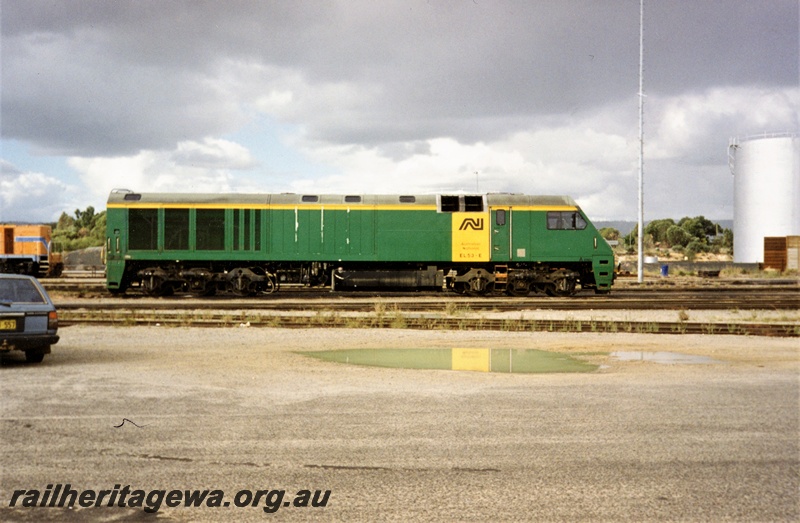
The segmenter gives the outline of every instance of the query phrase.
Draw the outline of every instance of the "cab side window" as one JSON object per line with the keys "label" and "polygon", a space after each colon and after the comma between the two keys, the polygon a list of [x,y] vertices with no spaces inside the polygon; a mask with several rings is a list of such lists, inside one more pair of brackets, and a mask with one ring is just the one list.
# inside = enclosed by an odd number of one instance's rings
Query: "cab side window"
{"label": "cab side window", "polygon": [[582,230],[586,228],[587,222],[578,211],[551,211],[547,213],[547,230]]}

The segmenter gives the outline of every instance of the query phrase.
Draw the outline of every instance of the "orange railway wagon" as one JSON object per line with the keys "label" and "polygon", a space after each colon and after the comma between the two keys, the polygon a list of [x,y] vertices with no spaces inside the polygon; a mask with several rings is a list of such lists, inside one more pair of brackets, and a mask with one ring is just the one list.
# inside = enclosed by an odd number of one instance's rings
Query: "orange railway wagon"
{"label": "orange railway wagon", "polygon": [[7,273],[27,274],[38,277],[59,276],[64,268],[61,254],[52,252],[51,227],[44,225],[34,225],[0,224],[0,272]]}

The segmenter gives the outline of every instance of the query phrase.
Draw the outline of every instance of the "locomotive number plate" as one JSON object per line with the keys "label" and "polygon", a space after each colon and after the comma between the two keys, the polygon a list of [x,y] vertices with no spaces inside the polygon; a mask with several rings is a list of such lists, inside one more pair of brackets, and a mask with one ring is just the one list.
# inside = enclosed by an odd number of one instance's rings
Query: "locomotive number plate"
{"label": "locomotive number plate", "polygon": [[16,330],[17,326],[16,319],[9,319],[5,320],[0,320],[0,330],[5,331],[12,331]]}

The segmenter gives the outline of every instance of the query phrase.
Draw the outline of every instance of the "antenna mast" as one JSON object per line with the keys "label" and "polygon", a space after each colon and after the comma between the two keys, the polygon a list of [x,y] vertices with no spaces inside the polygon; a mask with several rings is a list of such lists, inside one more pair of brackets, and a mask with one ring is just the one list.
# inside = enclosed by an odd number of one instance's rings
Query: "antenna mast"
{"label": "antenna mast", "polygon": [[637,272],[639,284],[643,282],[643,258],[644,254],[643,245],[644,212],[643,195],[644,147],[644,130],[643,123],[644,101],[643,71],[644,55],[644,30],[643,26],[644,18],[644,0],[640,0],[640,28],[639,51],[639,143],[639,166],[638,189],[638,258]]}

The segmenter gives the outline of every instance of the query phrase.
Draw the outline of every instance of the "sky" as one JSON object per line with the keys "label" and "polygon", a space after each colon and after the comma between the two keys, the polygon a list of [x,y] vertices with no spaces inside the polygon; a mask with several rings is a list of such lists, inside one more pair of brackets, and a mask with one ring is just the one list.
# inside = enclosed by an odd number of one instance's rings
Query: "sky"
{"label": "sky", "polygon": [[[325,1],[213,0],[0,0],[0,221],[47,222],[90,206],[103,211],[110,189],[125,188],[140,192],[202,192],[376,194],[488,193],[565,194],[573,197],[592,220],[637,220],[639,163],[639,0],[333,0]],[[800,0],[644,0],[644,220],[703,215],[714,220],[733,218],[733,179],[727,160],[730,138],[800,129]]]}

